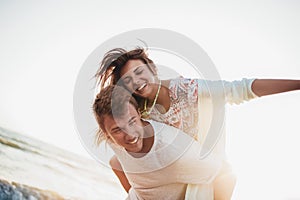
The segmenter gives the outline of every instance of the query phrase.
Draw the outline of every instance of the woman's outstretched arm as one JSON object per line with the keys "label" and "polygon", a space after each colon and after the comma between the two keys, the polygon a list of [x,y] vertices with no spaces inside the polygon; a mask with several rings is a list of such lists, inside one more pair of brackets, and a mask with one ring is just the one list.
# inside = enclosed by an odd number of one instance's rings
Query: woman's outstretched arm
{"label": "woman's outstretched arm", "polygon": [[294,80],[276,79],[258,79],[254,80],[251,87],[253,92],[259,97],[268,95],[281,93],[296,90],[300,90],[300,80]]}

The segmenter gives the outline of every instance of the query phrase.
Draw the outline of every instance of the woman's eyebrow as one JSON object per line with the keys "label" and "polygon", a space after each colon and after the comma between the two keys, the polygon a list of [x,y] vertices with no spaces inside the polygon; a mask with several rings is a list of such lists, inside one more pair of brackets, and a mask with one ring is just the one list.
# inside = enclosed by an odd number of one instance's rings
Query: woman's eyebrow
{"label": "woman's eyebrow", "polygon": [[[146,64],[142,64],[144,65],[140,65],[136,67],[133,71],[135,74],[137,70],[138,70]],[[130,76],[125,75],[129,73],[125,73],[122,77],[123,80],[126,79],[130,78]]]}

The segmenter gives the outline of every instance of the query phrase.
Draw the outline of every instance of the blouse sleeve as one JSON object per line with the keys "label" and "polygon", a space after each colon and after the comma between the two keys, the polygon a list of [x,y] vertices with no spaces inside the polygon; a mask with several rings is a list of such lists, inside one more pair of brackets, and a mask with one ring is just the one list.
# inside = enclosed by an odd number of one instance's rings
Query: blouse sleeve
{"label": "blouse sleeve", "polygon": [[235,104],[239,104],[252,99],[258,97],[252,90],[251,88],[252,84],[255,79],[249,79],[243,78],[245,79],[229,82],[231,81],[220,81],[222,80],[216,81],[198,79],[198,95],[200,99],[205,98],[222,98],[224,99],[226,103]]}

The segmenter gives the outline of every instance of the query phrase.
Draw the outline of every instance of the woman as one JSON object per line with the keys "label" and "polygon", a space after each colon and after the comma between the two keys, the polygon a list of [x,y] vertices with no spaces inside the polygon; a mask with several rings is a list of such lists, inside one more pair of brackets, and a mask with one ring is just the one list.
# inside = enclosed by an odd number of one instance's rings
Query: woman
{"label": "woman", "polygon": [[[99,79],[101,89],[106,85],[120,84],[129,90],[136,98],[139,104],[140,112],[144,118],[148,118],[168,124],[178,128],[196,139],[201,143],[205,141],[210,125],[211,120],[213,113],[211,106],[212,98],[217,98],[222,102],[239,104],[240,103],[257,97],[300,89],[300,80],[294,80],[246,79],[231,82],[223,81],[214,81],[195,79],[188,79],[180,78],[169,80],[159,80],[157,73],[157,68],[151,59],[149,59],[144,49],[139,48],[129,51],[118,48],[110,51],[105,55],[100,67],[95,76]],[[224,134],[220,133],[222,137],[214,148],[214,151],[223,154],[224,160],[222,169],[212,185],[215,199],[230,199],[235,185],[235,179],[225,158],[224,139]],[[199,190],[190,189],[196,186],[189,185],[187,192],[187,198],[191,198],[191,192]],[[118,165],[117,160],[110,162],[114,165]]]}

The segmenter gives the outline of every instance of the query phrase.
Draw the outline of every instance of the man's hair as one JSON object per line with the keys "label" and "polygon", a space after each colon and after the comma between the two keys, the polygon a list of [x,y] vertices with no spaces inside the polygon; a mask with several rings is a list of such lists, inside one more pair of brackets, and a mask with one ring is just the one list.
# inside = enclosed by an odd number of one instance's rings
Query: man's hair
{"label": "man's hair", "polygon": [[136,109],[138,112],[138,105],[136,101],[133,96],[129,93],[129,91],[124,88],[120,86],[119,86],[110,85],[100,90],[95,99],[93,105],[93,112],[99,127],[98,131],[96,133],[96,144],[98,145],[104,140],[108,139],[106,132],[105,134],[104,118],[107,117],[120,117],[126,113],[127,112],[129,103],[131,103]]}
{"label": "man's hair", "polygon": [[122,48],[116,48],[109,51],[104,55],[104,57],[101,62],[100,66],[98,70],[94,76],[98,82],[100,86],[100,89],[104,88],[107,85],[116,85],[120,78],[120,72],[122,68],[129,60],[138,59],[145,63],[151,72],[155,75],[157,75],[156,69],[157,69],[155,65],[151,59],[148,56],[144,48],[138,47],[137,46],[134,50],[128,51]]}

